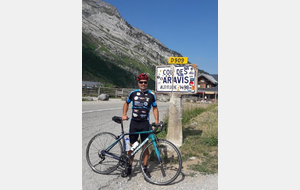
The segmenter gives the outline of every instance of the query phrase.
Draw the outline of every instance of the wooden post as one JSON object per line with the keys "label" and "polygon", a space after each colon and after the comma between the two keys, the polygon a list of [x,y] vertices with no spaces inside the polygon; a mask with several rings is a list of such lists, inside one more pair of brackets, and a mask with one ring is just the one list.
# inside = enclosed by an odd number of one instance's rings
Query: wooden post
{"label": "wooden post", "polygon": [[215,99],[214,103],[216,103],[216,92],[215,95]]}
{"label": "wooden post", "polygon": [[101,86],[99,86],[98,91],[98,96],[97,97],[101,96],[100,95],[101,90]]}

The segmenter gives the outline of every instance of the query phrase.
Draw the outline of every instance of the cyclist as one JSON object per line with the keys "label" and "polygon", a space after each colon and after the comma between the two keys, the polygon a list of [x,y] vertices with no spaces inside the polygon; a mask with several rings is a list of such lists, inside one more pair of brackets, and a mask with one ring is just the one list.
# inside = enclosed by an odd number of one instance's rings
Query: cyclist
{"label": "cyclist", "polygon": [[[129,104],[132,102],[132,115],[129,128],[129,133],[135,132],[148,131],[152,128],[149,122],[149,113],[153,105],[153,114],[155,118],[155,123],[159,123],[159,114],[156,101],[156,97],[154,93],[147,89],[148,82],[149,78],[145,73],[141,73],[137,78],[139,89],[133,91],[129,94],[128,98],[125,102],[123,107],[123,111],[122,120],[128,119],[127,114]],[[143,155],[144,169],[145,173],[150,177],[150,175],[147,169],[147,165],[149,157],[149,152],[150,151],[146,150],[144,156]],[[138,135],[129,135],[130,143],[131,145],[138,140]],[[130,175],[132,170],[132,165],[134,157],[131,157],[130,164],[128,170],[128,175]],[[148,134],[141,134],[141,143],[147,138]],[[129,150],[128,155],[129,155],[133,152]],[[146,144],[142,147],[145,148]]]}

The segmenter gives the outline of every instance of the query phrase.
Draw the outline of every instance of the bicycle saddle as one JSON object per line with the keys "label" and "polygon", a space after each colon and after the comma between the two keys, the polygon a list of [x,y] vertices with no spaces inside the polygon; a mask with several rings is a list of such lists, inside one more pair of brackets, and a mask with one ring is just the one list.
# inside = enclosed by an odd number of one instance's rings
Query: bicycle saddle
{"label": "bicycle saddle", "polygon": [[117,123],[121,124],[122,120],[122,117],[121,117],[116,116],[112,117],[112,120],[116,122]]}

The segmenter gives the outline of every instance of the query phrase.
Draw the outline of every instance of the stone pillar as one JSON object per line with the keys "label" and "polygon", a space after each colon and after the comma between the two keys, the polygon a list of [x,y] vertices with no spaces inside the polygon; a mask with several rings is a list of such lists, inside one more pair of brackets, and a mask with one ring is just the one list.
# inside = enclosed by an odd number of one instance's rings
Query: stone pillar
{"label": "stone pillar", "polygon": [[182,125],[182,100],[181,96],[183,95],[176,93],[172,93],[169,105],[169,118],[168,125],[167,140],[173,143],[174,145],[178,147],[182,146],[183,142]]}

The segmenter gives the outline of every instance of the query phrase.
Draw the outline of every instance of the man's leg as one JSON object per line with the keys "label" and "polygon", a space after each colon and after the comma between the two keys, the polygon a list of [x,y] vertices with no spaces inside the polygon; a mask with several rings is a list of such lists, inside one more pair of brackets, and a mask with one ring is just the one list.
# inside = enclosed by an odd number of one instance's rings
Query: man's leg
{"label": "man's leg", "polygon": [[[132,120],[129,127],[130,129],[129,128],[129,133],[132,133],[137,132],[137,123]],[[138,139],[138,135],[129,135],[130,142],[130,146],[132,146],[134,142]],[[132,156],[130,160],[130,163],[128,169],[128,175],[130,175],[132,170],[132,165],[134,160],[134,156]],[[131,155],[133,151],[129,150],[128,152],[128,156],[130,156]]]}
{"label": "man's leg", "polygon": [[[132,166],[134,158],[134,157],[135,156],[131,157],[129,166],[128,167],[128,173],[126,174],[131,175],[132,170]],[[133,151],[129,150],[131,151],[128,151],[128,156],[130,156]],[[130,143],[130,146],[132,146],[132,143]]]}
{"label": "man's leg", "polygon": [[[130,160],[130,165],[131,167],[134,159],[134,156],[132,156]],[[128,156],[130,156],[133,151],[129,150],[131,151],[128,151]],[[132,146],[131,142],[130,145],[131,146]]]}
{"label": "man's leg", "polygon": [[[147,166],[148,168],[149,153],[149,152],[148,148],[147,148],[144,153],[143,156],[143,162],[144,164],[143,169],[146,174],[150,179],[151,177],[151,176],[149,172]],[[146,143],[143,147],[144,150],[146,146]]]}
{"label": "man's leg", "polygon": [[[149,156],[149,152],[148,147],[145,151],[145,152],[143,156],[143,160],[144,166],[147,166],[148,164]],[[145,148],[147,144],[146,143],[143,147],[144,150]]]}

